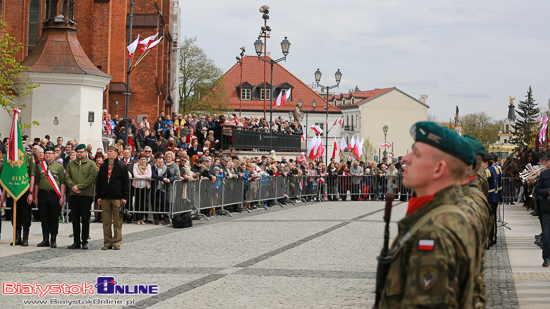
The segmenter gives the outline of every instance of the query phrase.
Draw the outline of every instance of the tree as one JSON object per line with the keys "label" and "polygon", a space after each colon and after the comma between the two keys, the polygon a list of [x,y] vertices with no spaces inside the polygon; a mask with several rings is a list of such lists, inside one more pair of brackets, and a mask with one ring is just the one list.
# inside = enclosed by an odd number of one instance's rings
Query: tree
{"label": "tree", "polygon": [[462,134],[468,134],[474,137],[483,144],[486,148],[492,143],[496,142],[498,138],[498,132],[502,122],[496,122],[484,112],[479,113],[473,113],[463,116],[460,120],[460,127],[462,127]]}
{"label": "tree", "polygon": [[180,110],[184,113],[194,111],[221,111],[226,110],[229,102],[228,96],[223,85],[222,69],[215,66],[214,61],[207,56],[203,49],[196,45],[197,37],[189,38],[186,37],[182,43],[179,62],[180,69],[179,78],[179,102]]}
{"label": "tree", "polygon": [[[20,65],[15,56],[19,52],[22,47],[20,43],[16,43],[15,37],[10,36],[6,29],[6,23],[0,19],[0,106],[9,113],[15,108],[22,109],[26,107],[25,105],[20,102],[19,98],[32,92],[32,89],[37,87],[40,85],[30,85],[29,80],[22,80],[22,74],[28,67]],[[31,124],[21,124],[21,127],[29,127]],[[33,122],[33,124],[38,124],[37,122]]]}
{"label": "tree", "polygon": [[515,112],[519,115],[516,121],[512,126],[514,132],[514,136],[510,142],[516,145],[516,152],[522,151],[525,146],[530,147],[534,146],[535,139],[537,135],[538,118],[540,113],[540,109],[532,96],[532,90],[530,85],[524,102],[520,100]]}
{"label": "tree", "polygon": [[371,143],[369,138],[368,137],[364,140],[363,147],[363,156],[362,160],[365,161],[373,160],[375,155],[377,154],[377,150],[373,144]]}

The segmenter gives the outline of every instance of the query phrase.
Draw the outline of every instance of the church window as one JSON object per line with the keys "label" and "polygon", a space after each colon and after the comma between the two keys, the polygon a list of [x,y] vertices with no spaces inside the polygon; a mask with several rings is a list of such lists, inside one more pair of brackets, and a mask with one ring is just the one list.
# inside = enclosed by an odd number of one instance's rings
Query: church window
{"label": "church window", "polygon": [[31,0],[29,6],[28,30],[27,54],[27,55],[31,53],[34,48],[37,44],[39,39],[39,35],[40,13],[40,0]]}

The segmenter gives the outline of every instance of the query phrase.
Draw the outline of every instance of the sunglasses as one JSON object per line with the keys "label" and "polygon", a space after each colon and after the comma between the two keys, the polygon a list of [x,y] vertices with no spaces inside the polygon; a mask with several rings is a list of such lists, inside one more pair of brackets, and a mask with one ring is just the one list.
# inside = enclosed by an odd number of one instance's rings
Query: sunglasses
{"label": "sunglasses", "polygon": [[150,153],[152,151],[145,151],[146,153]]}

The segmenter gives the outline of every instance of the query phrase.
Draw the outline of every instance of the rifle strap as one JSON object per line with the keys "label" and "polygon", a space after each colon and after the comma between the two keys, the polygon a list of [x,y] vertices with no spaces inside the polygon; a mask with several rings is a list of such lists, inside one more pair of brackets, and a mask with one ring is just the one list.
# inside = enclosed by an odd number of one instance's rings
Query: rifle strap
{"label": "rifle strap", "polygon": [[469,221],[457,205],[444,205],[436,208],[432,210],[425,215],[416,222],[412,227],[403,237],[403,238],[398,241],[394,247],[390,252],[392,259],[396,256],[398,252],[402,249],[405,242],[421,228],[425,226],[428,222],[430,220],[444,213],[454,213],[458,214],[463,217],[465,221]]}

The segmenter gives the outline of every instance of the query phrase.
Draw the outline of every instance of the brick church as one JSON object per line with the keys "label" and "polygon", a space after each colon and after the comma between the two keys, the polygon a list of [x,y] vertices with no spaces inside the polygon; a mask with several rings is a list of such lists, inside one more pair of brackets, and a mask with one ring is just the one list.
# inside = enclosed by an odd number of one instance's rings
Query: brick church
{"label": "brick church", "polygon": [[[125,114],[125,97],[127,77],[127,54],[129,23],[130,0],[9,0],[0,1],[0,18],[7,23],[7,32],[21,44],[22,48],[16,58],[20,63],[31,53],[40,40],[45,21],[52,12],[46,12],[47,3],[57,3],[57,14],[69,15],[63,10],[69,9],[76,23],[77,37],[83,51],[97,69],[113,77],[103,93],[103,107],[112,115],[118,114],[122,118]],[[140,38],[145,38],[157,33],[164,38],[132,72],[130,82],[131,90],[129,115],[141,121],[142,116],[146,115],[154,122],[154,118],[163,110],[167,115],[177,111],[178,100],[177,93],[177,73],[179,18],[178,0],[134,0],[132,42],[140,33]],[[135,61],[140,54],[136,53]]]}

